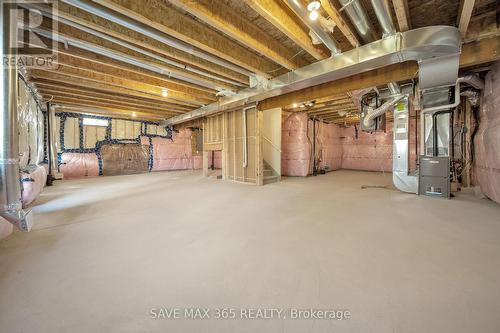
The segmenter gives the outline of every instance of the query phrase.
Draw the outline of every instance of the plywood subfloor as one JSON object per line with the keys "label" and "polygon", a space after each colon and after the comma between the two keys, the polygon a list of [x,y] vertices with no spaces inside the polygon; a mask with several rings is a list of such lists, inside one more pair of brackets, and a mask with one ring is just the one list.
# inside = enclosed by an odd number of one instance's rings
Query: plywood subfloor
{"label": "plywood subfloor", "polygon": [[[17,233],[0,244],[0,332],[372,332],[500,332],[500,205],[463,194],[452,200],[431,199],[384,189],[360,189],[361,185],[390,184],[390,175],[349,171],[340,171],[308,179],[290,178],[281,183],[258,187],[202,178],[201,173],[188,171],[157,173],[60,182],[45,191],[37,201],[35,230],[27,234]],[[154,320],[149,317],[152,307],[245,307],[350,309],[353,319],[339,322],[324,320]]]}

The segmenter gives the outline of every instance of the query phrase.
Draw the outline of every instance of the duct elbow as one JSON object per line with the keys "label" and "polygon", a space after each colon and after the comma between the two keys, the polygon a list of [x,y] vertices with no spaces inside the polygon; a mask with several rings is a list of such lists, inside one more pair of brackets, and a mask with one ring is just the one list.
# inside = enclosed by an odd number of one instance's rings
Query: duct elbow
{"label": "duct elbow", "polygon": [[21,209],[17,210],[0,212],[0,216],[15,226],[20,230],[25,231],[30,231],[33,225],[34,220],[33,215],[31,210],[26,211]]}

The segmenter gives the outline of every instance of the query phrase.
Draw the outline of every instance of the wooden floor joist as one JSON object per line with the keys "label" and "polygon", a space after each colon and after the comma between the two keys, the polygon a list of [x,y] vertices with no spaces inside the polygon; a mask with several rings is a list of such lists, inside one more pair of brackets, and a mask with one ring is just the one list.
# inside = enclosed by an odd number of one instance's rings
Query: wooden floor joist
{"label": "wooden floor joist", "polygon": [[268,73],[276,68],[276,63],[269,61],[240,45],[235,43],[230,39],[215,31],[207,27],[203,24],[177,11],[164,2],[154,1],[149,2],[122,0],[95,0],[93,1],[105,7],[149,26],[161,32],[186,42],[194,47],[226,60],[236,65],[268,78],[270,76]]}
{"label": "wooden floor joist", "polygon": [[172,4],[193,15],[206,24],[231,37],[238,42],[282,66],[290,70],[296,69],[304,66],[308,64],[300,56],[294,57],[294,53],[290,50],[283,46],[283,44],[273,38],[250,21],[243,17],[221,1],[197,0],[198,1],[186,0],[169,0]]}
{"label": "wooden floor joist", "polygon": [[307,30],[302,27],[297,21],[296,16],[285,6],[280,2],[273,0],[245,0],[245,2],[264,18],[293,41],[317,60],[321,60],[328,57],[328,53],[320,48],[313,45]]}

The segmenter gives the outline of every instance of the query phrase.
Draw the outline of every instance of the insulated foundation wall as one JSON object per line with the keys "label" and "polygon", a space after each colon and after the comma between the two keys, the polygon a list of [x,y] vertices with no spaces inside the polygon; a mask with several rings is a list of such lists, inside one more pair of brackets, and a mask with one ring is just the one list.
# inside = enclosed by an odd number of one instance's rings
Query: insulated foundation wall
{"label": "insulated foundation wall", "polygon": [[[367,171],[392,172],[393,138],[392,122],[388,122],[385,131],[378,131],[371,133],[361,131],[357,126],[342,127],[332,124],[326,124],[322,122],[316,122],[316,157],[319,162],[319,166],[328,170],[349,169]],[[282,174],[286,176],[306,176],[312,173],[313,123],[305,113],[293,113],[283,122],[282,139]],[[410,172],[416,169],[417,146],[416,117],[410,119],[410,139],[409,143],[410,159]]]}
{"label": "insulated foundation wall", "polygon": [[475,184],[480,186],[481,190],[487,197],[500,204],[500,62],[497,62],[486,76],[484,94],[482,100],[479,118],[479,127],[474,139],[474,146],[475,160],[473,170]]}

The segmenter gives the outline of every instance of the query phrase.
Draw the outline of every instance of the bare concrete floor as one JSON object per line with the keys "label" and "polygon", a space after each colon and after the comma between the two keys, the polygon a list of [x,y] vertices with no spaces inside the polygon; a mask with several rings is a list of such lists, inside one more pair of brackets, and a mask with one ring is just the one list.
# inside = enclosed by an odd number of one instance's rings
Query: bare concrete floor
{"label": "bare concrete floor", "polygon": [[[362,184],[376,185],[391,184],[390,175],[348,171],[340,171],[308,179],[289,178],[282,183],[256,187],[202,178],[201,173],[187,171],[60,182],[45,191],[37,200],[35,209],[36,227],[31,233],[17,233],[0,243],[0,332],[362,332],[500,332],[500,205],[464,193],[452,200],[425,198],[384,189],[359,189]],[[149,311],[161,308],[210,308],[212,317],[216,308],[246,309],[251,308],[296,309],[348,309],[352,316],[350,320],[294,320],[289,318],[261,320],[186,320],[152,319]]]}

